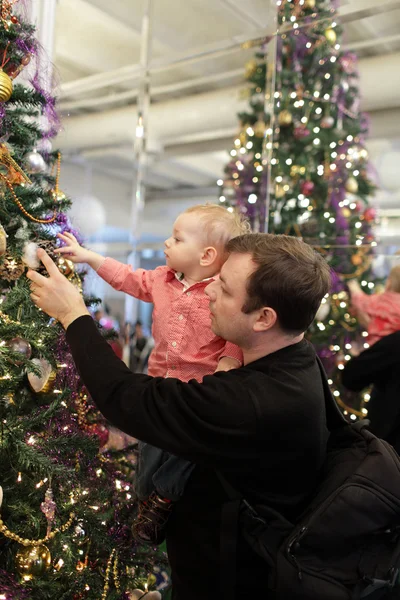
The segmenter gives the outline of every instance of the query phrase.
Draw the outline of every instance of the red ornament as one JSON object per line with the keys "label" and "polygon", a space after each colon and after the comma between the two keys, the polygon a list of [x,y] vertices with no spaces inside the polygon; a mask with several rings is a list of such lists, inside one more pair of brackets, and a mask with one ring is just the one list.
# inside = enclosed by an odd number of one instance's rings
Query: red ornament
{"label": "red ornament", "polygon": [[86,430],[89,434],[97,436],[100,444],[100,448],[104,446],[107,442],[109,438],[109,432],[107,428],[103,425],[99,423],[95,424],[92,424],[87,426]]}
{"label": "red ornament", "polygon": [[294,135],[295,138],[299,140],[308,137],[310,134],[310,130],[303,126],[297,126],[299,127],[295,127],[293,131]]}
{"label": "red ornament", "polygon": [[18,24],[18,22],[19,22],[17,17],[15,15],[11,16],[11,19],[10,19],[13,24]]}
{"label": "red ornament", "polygon": [[366,209],[363,216],[364,216],[364,219],[368,222],[374,221],[376,219],[377,213],[376,209],[372,207],[370,207]]}
{"label": "red ornament", "polygon": [[313,192],[315,185],[312,181],[308,180],[307,180],[303,182],[301,186],[301,191],[305,196],[309,196]]}

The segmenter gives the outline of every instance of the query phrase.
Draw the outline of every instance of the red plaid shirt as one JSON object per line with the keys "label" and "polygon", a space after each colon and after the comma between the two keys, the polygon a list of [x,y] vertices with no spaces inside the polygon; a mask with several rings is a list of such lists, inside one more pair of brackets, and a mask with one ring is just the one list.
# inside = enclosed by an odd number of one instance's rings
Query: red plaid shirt
{"label": "red plaid shirt", "polygon": [[367,342],[372,345],[381,339],[381,338],[400,330],[400,293],[387,290],[380,294],[367,295],[361,291],[352,295],[351,300],[351,304],[357,309],[367,314],[371,319],[368,325],[368,335]]}
{"label": "red plaid shirt", "polygon": [[162,266],[150,271],[139,269],[133,271],[132,267],[107,257],[98,270],[97,273],[115,289],[120,290],[146,302],[154,303],[152,334],[156,343],[149,360],[148,372],[151,376],[172,377],[185,381],[192,379],[201,381],[204,376],[214,373],[220,358],[225,356],[235,358],[242,364],[243,359],[241,350],[235,345],[220,338],[212,332],[208,297],[203,290],[213,279],[209,279],[185,288],[184,283],[177,278],[175,271],[166,266]]}

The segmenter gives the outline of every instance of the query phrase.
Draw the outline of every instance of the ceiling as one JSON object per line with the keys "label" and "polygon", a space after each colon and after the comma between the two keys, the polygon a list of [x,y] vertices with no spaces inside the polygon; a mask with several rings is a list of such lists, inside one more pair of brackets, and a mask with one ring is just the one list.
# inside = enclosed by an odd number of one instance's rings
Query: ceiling
{"label": "ceiling", "polygon": [[[274,31],[275,0],[153,0],[149,78],[151,101],[148,137],[149,158],[146,178],[148,198],[170,198],[180,194],[215,195],[215,184],[227,159],[227,152],[236,129],[236,112],[245,101],[239,97],[244,80],[244,65],[253,54],[255,48],[242,48],[245,41],[259,39]],[[61,84],[59,105],[64,118],[64,132],[59,139],[67,160],[89,163],[95,169],[132,181],[134,170],[133,144],[136,120],[136,104],[143,82],[143,69],[140,64],[142,40],[141,30],[147,0],[57,0],[54,60]],[[357,52],[365,86],[371,78],[373,89],[366,95],[377,124],[386,109],[400,111],[400,95],[393,89],[400,64],[400,0],[342,0],[339,12],[345,27],[344,46]],[[383,55],[391,56],[390,73],[385,73],[386,85],[372,77],[373,69],[379,69]],[[386,100],[389,88],[393,91],[390,107]],[[390,128],[392,136],[397,121],[392,119]]]}

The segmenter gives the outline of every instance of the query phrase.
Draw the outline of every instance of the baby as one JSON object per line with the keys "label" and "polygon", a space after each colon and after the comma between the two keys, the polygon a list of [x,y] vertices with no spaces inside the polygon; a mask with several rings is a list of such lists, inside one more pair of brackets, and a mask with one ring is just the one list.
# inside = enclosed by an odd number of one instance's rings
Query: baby
{"label": "baby", "polygon": [[358,313],[361,318],[362,323],[366,326],[368,333],[368,342],[371,346],[382,338],[396,331],[400,330],[400,266],[395,266],[391,271],[387,280],[385,291],[380,294],[367,295],[361,289],[358,283],[354,280],[350,281],[348,285],[351,296],[351,303]]}
{"label": "baby", "polygon": [[[205,287],[217,276],[227,257],[225,246],[229,239],[249,232],[249,224],[235,213],[217,205],[208,204],[194,206],[179,215],[174,224],[172,235],[165,242],[166,265],[150,271],[142,269],[133,270],[130,266],[102,256],[80,246],[72,234],[59,234],[59,238],[66,244],[56,251],[76,263],[87,263],[106,281],[114,288],[125,292],[143,301],[154,303],[152,332],[155,344],[148,363],[148,372],[150,376],[173,377],[186,382],[193,378],[200,382],[206,375],[239,367],[242,363],[242,354],[239,348],[212,333],[208,298],[204,292]],[[167,522],[175,502],[182,496],[187,482],[194,468],[193,464],[146,444],[140,444],[140,451],[136,491],[140,500],[139,514],[134,526],[134,533],[141,541],[152,544],[163,542]]]}

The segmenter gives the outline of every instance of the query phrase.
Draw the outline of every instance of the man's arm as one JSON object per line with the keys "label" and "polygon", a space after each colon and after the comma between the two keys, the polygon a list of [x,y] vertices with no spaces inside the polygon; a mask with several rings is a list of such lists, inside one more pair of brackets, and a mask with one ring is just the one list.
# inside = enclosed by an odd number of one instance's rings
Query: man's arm
{"label": "man's arm", "polygon": [[[128,434],[193,462],[204,464],[217,468],[232,467],[234,460],[246,460],[246,448],[251,451],[244,441],[254,437],[257,419],[250,400],[246,401],[246,390],[236,380],[233,384],[229,373],[205,377],[202,384],[192,379],[188,384],[172,378],[154,378],[141,374],[133,374],[115,355],[100,334],[91,318],[84,316],[73,321],[67,329],[67,338],[75,363],[90,394],[102,414],[114,425]],[[244,449],[240,457],[236,455],[234,448]]]}
{"label": "man's arm", "polygon": [[344,386],[349,389],[355,391],[361,390],[379,379],[386,370],[398,363],[400,371],[400,331],[387,336],[348,362],[342,372],[342,381]]}

